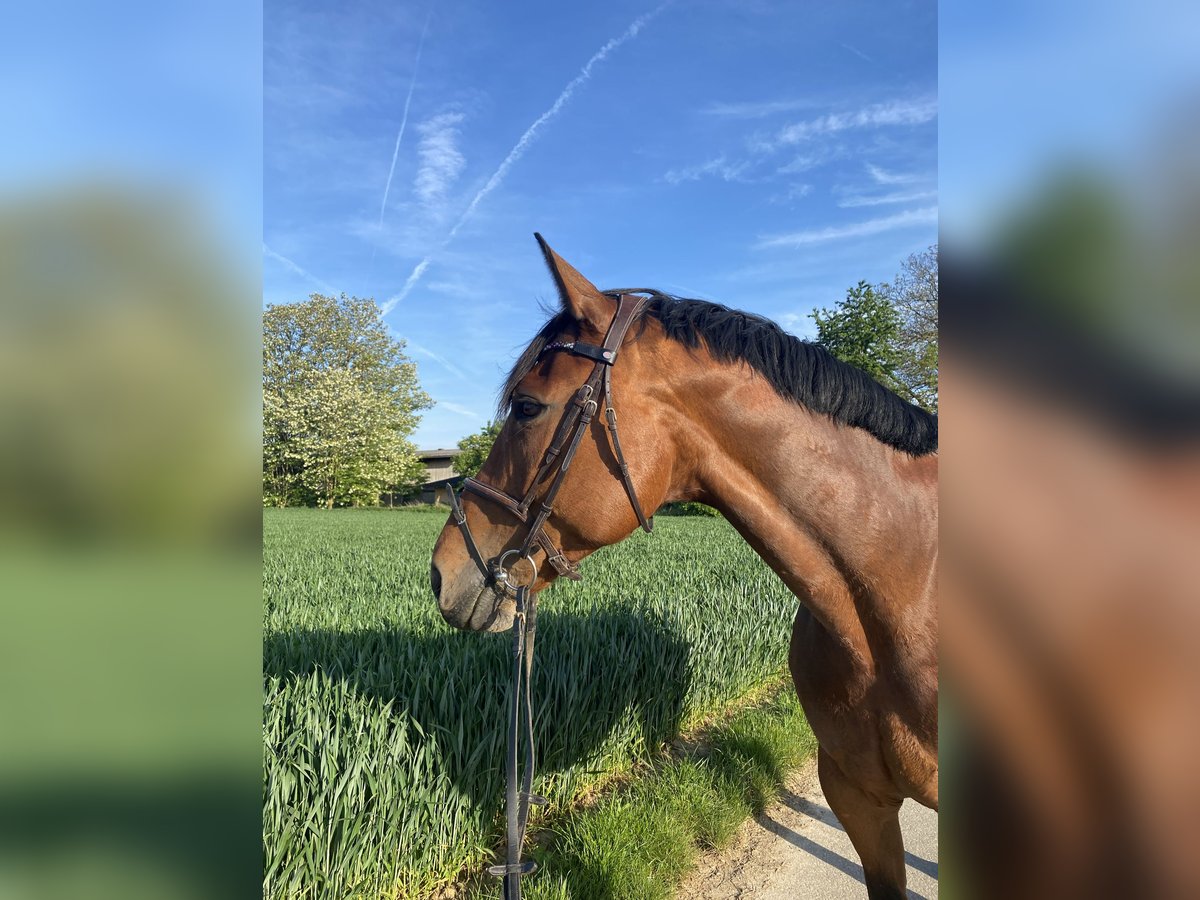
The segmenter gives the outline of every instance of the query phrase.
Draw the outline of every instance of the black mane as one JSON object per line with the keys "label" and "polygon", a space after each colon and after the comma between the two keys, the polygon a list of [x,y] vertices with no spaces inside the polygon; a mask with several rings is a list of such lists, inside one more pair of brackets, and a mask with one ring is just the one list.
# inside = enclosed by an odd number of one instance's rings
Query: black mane
{"label": "black mane", "polygon": [[[659,321],[667,337],[691,349],[706,348],[717,361],[745,363],[766,379],[779,395],[846,425],[863,429],[882,442],[916,457],[938,451],[938,417],[910,404],[859,369],[838,360],[821,346],[791,336],[770,320],[710,302],[680,298],[655,291],[643,314]],[[546,344],[566,332],[577,332],[577,324],[567,312],[558,312],[545,324],[515,364],[502,389],[501,404],[506,407],[518,383],[531,371]]]}

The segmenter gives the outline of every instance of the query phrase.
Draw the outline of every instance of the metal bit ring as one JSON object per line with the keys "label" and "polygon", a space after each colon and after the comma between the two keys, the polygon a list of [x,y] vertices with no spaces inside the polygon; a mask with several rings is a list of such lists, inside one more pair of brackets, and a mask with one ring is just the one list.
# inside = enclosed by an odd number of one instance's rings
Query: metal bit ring
{"label": "metal bit ring", "polygon": [[510,588],[514,590],[520,586],[513,583],[509,577],[509,571],[504,564],[507,557],[515,554],[520,559],[525,559],[530,563],[533,574],[526,587],[531,589],[538,577],[538,568],[530,552],[522,556],[520,549],[513,549],[503,552],[495,564],[495,579],[506,588]]}

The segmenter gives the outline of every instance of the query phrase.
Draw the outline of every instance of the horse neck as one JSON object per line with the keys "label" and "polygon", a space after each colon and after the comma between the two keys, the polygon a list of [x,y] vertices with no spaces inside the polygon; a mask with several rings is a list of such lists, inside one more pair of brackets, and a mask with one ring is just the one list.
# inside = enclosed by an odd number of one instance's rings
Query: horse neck
{"label": "horse neck", "polygon": [[690,383],[677,393],[687,425],[677,446],[673,496],[701,500],[717,507],[826,627],[869,658],[862,620],[865,613],[885,619],[902,618],[908,606],[930,597],[936,544],[936,456],[913,458],[884,444],[862,429],[842,425],[783,398],[746,366],[713,362],[700,373],[692,362]]}

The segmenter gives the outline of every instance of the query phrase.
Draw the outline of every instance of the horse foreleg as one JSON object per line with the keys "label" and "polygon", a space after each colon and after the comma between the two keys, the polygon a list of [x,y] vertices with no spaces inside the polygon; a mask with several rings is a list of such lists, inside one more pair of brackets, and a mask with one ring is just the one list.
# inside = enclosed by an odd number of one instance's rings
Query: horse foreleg
{"label": "horse foreleg", "polygon": [[862,862],[869,900],[903,900],[906,896],[906,870],[899,815],[902,798],[881,800],[869,795],[849,779],[835,761],[822,750],[818,750],[818,773],[825,798],[843,826]]}

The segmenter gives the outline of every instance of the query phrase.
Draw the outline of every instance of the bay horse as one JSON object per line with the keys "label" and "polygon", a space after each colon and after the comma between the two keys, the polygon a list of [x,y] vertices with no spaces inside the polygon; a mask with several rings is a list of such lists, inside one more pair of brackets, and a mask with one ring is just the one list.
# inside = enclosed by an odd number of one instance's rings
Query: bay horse
{"label": "bay horse", "polygon": [[870,899],[905,897],[905,859],[898,814],[905,797],[938,809],[937,705],[937,420],[821,348],[788,335],[768,320],[703,301],[679,299],[655,291],[601,292],[537,236],[562,304],[520,356],[501,391],[505,421],[484,466],[436,541],[430,580],[443,618],[457,629],[503,631],[514,623],[513,581],[535,594],[561,575],[578,579],[578,562],[650,523],[644,513],[672,501],[699,501],[717,508],[799,599],[788,661],[797,694],[818,742],[818,773],[825,796],[859,854]]}

